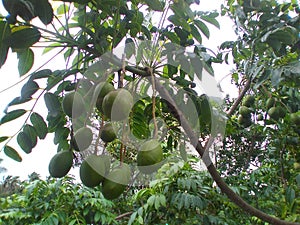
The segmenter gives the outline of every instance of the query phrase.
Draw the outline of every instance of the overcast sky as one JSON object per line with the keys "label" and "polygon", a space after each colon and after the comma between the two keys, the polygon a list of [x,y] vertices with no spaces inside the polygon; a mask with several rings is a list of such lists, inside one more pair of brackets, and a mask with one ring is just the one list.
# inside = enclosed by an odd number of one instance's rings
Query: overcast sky
{"label": "overcast sky", "polygon": [[[48,170],[48,164],[51,158],[56,153],[56,147],[53,143],[53,135],[49,134],[44,141],[38,141],[38,145],[34,148],[32,153],[27,155],[19,148],[15,140],[14,140],[9,144],[16,148],[22,156],[23,160],[21,163],[16,162],[6,156],[1,151],[0,158],[4,159],[1,165],[8,169],[7,173],[0,174],[0,179],[5,176],[8,175],[20,176],[21,179],[26,179],[31,172],[36,172],[44,178],[44,177],[49,175]],[[214,50],[217,50],[218,46],[224,41],[235,39],[231,21],[227,18],[221,18],[219,21],[221,25],[221,31],[212,26],[209,26],[211,34],[210,40],[204,39],[203,46],[208,46]],[[15,53],[9,54],[5,65],[0,70],[1,81],[0,84],[0,91],[20,81],[20,78],[18,74],[17,63],[17,58]],[[24,82],[21,82],[20,84],[4,92],[0,92],[0,117],[3,117],[3,111],[8,103],[15,97],[19,96],[21,87]],[[15,133],[22,125],[20,121],[8,123],[0,127],[0,136],[2,136]],[[211,0],[209,1],[201,1],[199,10],[206,11],[217,9],[219,11],[222,1],[220,0]],[[229,73],[231,66],[222,65],[214,67],[216,79],[221,80],[225,75]],[[222,88],[225,93],[229,93],[233,96],[235,96],[236,92],[230,84],[230,76],[221,83]],[[46,67],[55,70],[61,68],[65,68],[63,64],[59,65],[64,59],[56,60]],[[35,64],[31,71],[39,67],[47,58],[41,61],[40,52],[35,51]],[[46,111],[43,100],[39,102],[36,111],[40,112],[44,116],[46,115]],[[0,13],[3,15],[7,14],[0,2]],[[209,4],[205,4],[204,2],[209,2]],[[78,173],[77,170],[72,173]],[[4,145],[0,145],[1,148]]]}

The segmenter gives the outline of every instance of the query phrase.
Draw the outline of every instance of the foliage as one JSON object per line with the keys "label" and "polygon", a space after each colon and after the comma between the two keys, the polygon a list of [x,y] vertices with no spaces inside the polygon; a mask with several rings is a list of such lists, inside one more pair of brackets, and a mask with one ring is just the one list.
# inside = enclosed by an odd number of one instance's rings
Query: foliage
{"label": "foliage", "polygon": [[60,180],[53,179],[45,180],[37,179],[29,182],[27,181],[23,182],[23,189],[21,193],[14,193],[5,198],[1,198],[0,202],[1,208],[0,221],[5,224],[89,224],[101,222],[107,224],[113,224],[115,215],[109,211],[114,206],[111,202],[105,199],[99,191],[83,187],[79,184],[75,183],[74,177],[66,177]]}

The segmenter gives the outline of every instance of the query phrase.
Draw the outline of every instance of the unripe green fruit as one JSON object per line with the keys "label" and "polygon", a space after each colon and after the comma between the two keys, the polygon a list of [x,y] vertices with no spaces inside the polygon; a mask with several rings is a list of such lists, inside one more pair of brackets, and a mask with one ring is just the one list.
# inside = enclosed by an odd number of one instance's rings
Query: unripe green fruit
{"label": "unripe green fruit", "polygon": [[284,108],[280,106],[277,107],[278,114],[280,118],[284,118],[286,114],[286,112]]}
{"label": "unripe green fruit", "polygon": [[257,120],[260,121],[264,120],[264,118],[262,114],[260,114],[257,116]]}
{"label": "unripe green fruit", "polygon": [[82,115],[85,111],[85,106],[84,101],[81,95],[77,92],[73,91],[74,92],[67,93],[64,97],[62,102],[62,106],[64,113],[70,117],[75,118],[76,118]]}
{"label": "unripe green fruit", "polygon": [[102,105],[104,97],[110,92],[115,90],[113,85],[107,82],[101,82],[96,86],[94,94],[95,93],[98,96],[96,102],[96,107],[100,112],[104,112],[102,110]]}
{"label": "unripe green fruit", "polygon": [[250,107],[255,103],[255,97],[251,95],[246,95],[244,98],[243,102],[242,103],[243,106]]}
{"label": "unripe green fruit", "polygon": [[268,111],[268,116],[269,114],[270,118],[275,120],[275,121],[279,120],[280,117],[278,108],[276,107],[271,107]]}
{"label": "unripe green fruit", "polygon": [[122,166],[116,168],[111,171],[107,176],[103,183],[102,189],[102,193],[105,198],[110,200],[118,198],[124,191],[126,187],[130,181],[130,175],[131,175],[129,166],[128,165],[123,163]]}
{"label": "unripe green fruit", "polygon": [[111,142],[116,139],[116,135],[112,125],[111,123],[108,123],[104,125],[101,132],[100,138],[105,142],[107,142],[105,143]]}
{"label": "unripe green fruit", "polygon": [[239,109],[239,113],[244,117],[251,117],[251,111],[248,107],[244,106],[241,106]]}
{"label": "unripe green fruit", "polygon": [[252,123],[251,117],[244,117],[241,115],[239,115],[238,119],[238,123],[242,125],[242,126],[246,128],[250,126]]}
{"label": "unripe green fruit", "polygon": [[293,114],[290,114],[290,119],[293,124],[297,126],[300,126],[300,114],[295,113],[291,113]]}
{"label": "unripe green fruit", "polygon": [[50,161],[48,169],[51,176],[55,178],[59,178],[63,177],[68,173],[72,166],[73,162],[73,155],[72,151],[65,150],[67,151],[61,151],[54,155]]}
{"label": "unripe green fruit", "polygon": [[274,106],[275,102],[275,99],[273,98],[269,98],[266,102],[266,108],[269,109]]}
{"label": "unripe green fruit", "polygon": [[154,139],[151,139],[142,144],[138,152],[137,157],[137,165],[139,169],[142,173],[149,174],[153,173],[154,172],[160,167],[161,167],[161,163],[163,159],[163,152],[160,144],[161,143]]}
{"label": "unripe green fruit", "polygon": [[75,144],[74,145],[75,150],[80,151],[82,151],[86,149],[91,145],[93,138],[93,134],[90,128],[86,127],[82,127],[75,132],[74,137]]}
{"label": "unripe green fruit", "polygon": [[124,120],[129,117],[129,114],[133,105],[133,98],[130,92],[125,89],[120,89],[110,92],[104,97],[102,107],[104,115],[105,115],[113,121],[119,121]]}
{"label": "unripe green fruit", "polygon": [[90,155],[83,161],[80,167],[80,178],[83,184],[88,187],[94,187],[100,184],[104,179],[104,177],[106,173],[106,168],[107,164],[106,159],[101,156],[91,155]]}

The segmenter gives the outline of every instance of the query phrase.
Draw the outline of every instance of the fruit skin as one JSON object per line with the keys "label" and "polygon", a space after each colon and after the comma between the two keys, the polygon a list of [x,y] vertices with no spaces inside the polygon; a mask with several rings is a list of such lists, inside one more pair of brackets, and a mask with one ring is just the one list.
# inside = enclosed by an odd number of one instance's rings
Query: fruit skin
{"label": "fruit skin", "polygon": [[280,116],[278,107],[271,107],[268,111],[268,116],[269,114],[270,118],[275,120],[275,121],[279,120]]}
{"label": "fruit skin", "polygon": [[102,132],[101,130],[100,138],[106,143],[111,142],[117,138],[117,137],[114,131],[113,127],[111,123],[109,123],[105,124],[102,128]]}
{"label": "fruit skin", "polygon": [[266,108],[269,109],[274,106],[275,102],[275,99],[273,98],[269,98],[266,102]]}
{"label": "fruit skin", "polygon": [[122,166],[118,167],[114,169],[108,174],[103,183],[102,189],[102,193],[105,198],[109,200],[115,199],[119,197],[124,191],[125,190],[127,185],[130,181],[130,169],[128,165],[123,163]]}
{"label": "fruit skin", "polygon": [[119,121],[124,120],[128,117],[130,112],[133,105],[133,98],[130,92],[125,89],[120,89],[110,92],[104,97],[102,107],[104,115],[106,116],[113,121]]}
{"label": "fruit skin", "polygon": [[290,113],[290,119],[293,124],[297,126],[300,126],[300,114],[296,113],[292,113],[291,115]]}
{"label": "fruit skin", "polygon": [[54,155],[50,161],[48,169],[51,176],[55,178],[59,178],[63,177],[68,173],[72,166],[73,162],[73,155],[72,151],[66,150],[62,151],[61,151]]}
{"label": "fruit skin", "polygon": [[255,102],[255,97],[251,95],[246,95],[244,98],[242,105],[247,107],[251,107]]}
{"label": "fruit skin", "polygon": [[264,116],[261,114],[260,113],[257,117],[257,120],[260,121],[264,120]]}
{"label": "fruit skin", "polygon": [[89,155],[82,163],[80,167],[80,178],[83,184],[88,187],[95,187],[101,183],[103,180],[104,182],[104,177],[106,173],[106,159],[101,156],[93,155]]}
{"label": "fruit skin", "polygon": [[93,138],[93,134],[90,128],[86,127],[82,127],[75,132],[73,141],[75,142],[73,145],[74,149],[77,151],[82,151],[86,149],[91,145]]}
{"label": "fruit skin", "polygon": [[244,117],[250,117],[251,115],[251,111],[248,107],[244,106],[241,106],[239,109],[239,113]]}
{"label": "fruit skin", "polygon": [[238,123],[242,125],[242,126],[246,128],[250,126],[252,123],[251,117],[244,117],[241,115],[239,115],[238,119]]}
{"label": "fruit skin", "polygon": [[280,118],[284,118],[286,114],[286,111],[283,107],[279,106],[277,108],[278,114]]}
{"label": "fruit skin", "polygon": [[107,82],[101,82],[96,86],[94,94],[97,95],[98,95],[97,98],[96,103],[96,107],[99,111],[103,113],[102,106],[103,100],[106,95],[110,92],[115,90],[114,86],[111,84]]}
{"label": "fruit skin", "polygon": [[69,116],[69,117],[76,118],[82,115],[85,111],[85,106],[84,101],[82,97],[78,92],[73,91],[71,92],[66,94],[63,99],[62,104],[63,112],[64,110],[65,114]]}
{"label": "fruit skin", "polygon": [[161,165],[161,163],[163,159],[163,151],[161,147],[160,142],[154,139],[151,139],[142,144],[138,152],[137,157],[137,165],[139,169],[142,173],[149,174],[150,174],[156,171]]}

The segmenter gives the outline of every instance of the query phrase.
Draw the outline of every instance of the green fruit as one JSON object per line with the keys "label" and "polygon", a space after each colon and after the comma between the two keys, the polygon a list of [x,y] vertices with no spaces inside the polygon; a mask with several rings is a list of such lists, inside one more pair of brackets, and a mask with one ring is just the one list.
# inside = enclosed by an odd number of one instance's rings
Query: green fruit
{"label": "green fruit", "polygon": [[266,108],[269,109],[274,106],[275,102],[275,99],[273,98],[269,98],[266,102]]}
{"label": "green fruit", "polygon": [[280,118],[284,118],[286,114],[286,112],[284,108],[280,106],[277,107],[278,114]]}
{"label": "green fruit", "polygon": [[241,115],[239,115],[238,119],[238,123],[242,125],[242,126],[246,128],[250,126],[252,123],[251,117],[244,117]]}
{"label": "green fruit", "polygon": [[80,167],[80,178],[83,184],[88,187],[94,187],[100,184],[104,179],[104,178],[106,171],[106,166],[105,158],[95,155],[89,155],[82,163]]}
{"label": "green fruit", "polygon": [[61,151],[54,155],[50,161],[48,169],[51,176],[55,178],[59,178],[63,177],[68,173],[72,166],[73,162],[73,155],[72,151],[67,150],[65,151]]}
{"label": "green fruit", "polygon": [[93,134],[90,128],[86,127],[82,127],[75,132],[74,137],[75,144],[74,145],[75,150],[80,151],[82,151],[86,149],[91,145],[93,138]]}
{"label": "green fruit", "polygon": [[291,113],[293,114],[290,114],[290,119],[293,124],[297,126],[300,126],[300,114],[295,113]]}
{"label": "green fruit", "polygon": [[278,107],[271,107],[268,111],[268,116],[269,114],[270,118],[276,121],[279,120],[280,116],[279,114],[279,110]]}
{"label": "green fruit", "polygon": [[104,97],[110,92],[115,90],[113,85],[107,82],[101,82],[96,86],[95,90],[95,94],[98,95],[96,102],[96,107],[100,112],[104,112],[102,110],[102,105]]}
{"label": "green fruit", "polygon": [[118,198],[124,191],[126,187],[130,181],[130,169],[128,165],[123,163],[122,166],[116,168],[111,171],[107,176],[103,183],[102,189],[102,193],[105,198],[110,200]]}
{"label": "green fruit", "polygon": [[242,105],[248,107],[254,106],[253,105],[255,102],[255,97],[251,95],[246,95],[244,98]]}
{"label": "green fruit", "polygon": [[100,138],[105,142],[107,142],[105,143],[111,142],[116,139],[116,135],[114,131],[113,127],[111,123],[108,123],[104,125],[101,132]]}
{"label": "green fruit", "polygon": [[129,114],[133,105],[133,98],[130,92],[125,89],[120,89],[110,92],[104,97],[102,106],[103,112],[107,117],[113,121],[119,121],[124,120],[129,117]]}
{"label": "green fruit", "polygon": [[260,113],[257,117],[257,120],[260,121],[264,120],[264,116],[261,114]]}
{"label": "green fruit", "polygon": [[138,167],[141,172],[146,174],[150,174],[156,171],[161,165],[161,163],[163,159],[163,153],[160,142],[154,139],[151,139],[142,144],[138,152],[137,157],[137,163]]}
{"label": "green fruit", "polygon": [[239,109],[239,113],[244,117],[251,117],[251,111],[248,107],[244,106],[241,106]]}
{"label": "green fruit", "polygon": [[84,101],[81,95],[77,92],[73,91],[74,92],[67,93],[64,97],[62,102],[62,106],[64,113],[70,117],[75,118],[76,118],[83,114],[85,111],[85,106]]}

